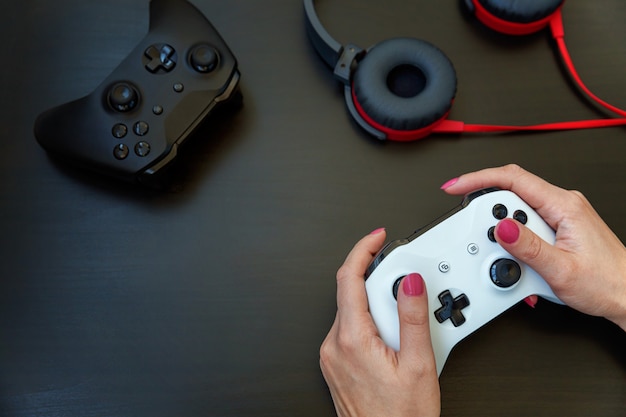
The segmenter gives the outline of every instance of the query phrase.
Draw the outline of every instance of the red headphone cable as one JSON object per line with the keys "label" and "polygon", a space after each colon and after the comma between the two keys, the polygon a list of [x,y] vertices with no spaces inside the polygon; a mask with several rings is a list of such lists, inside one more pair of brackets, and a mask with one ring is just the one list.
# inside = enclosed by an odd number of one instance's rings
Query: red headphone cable
{"label": "red headphone cable", "polygon": [[570,74],[581,90],[597,103],[603,107],[623,117],[626,117],[626,111],[616,107],[604,101],[591,92],[582,81],[576,70],[565,43],[564,36],[564,28],[561,10],[560,7],[555,13],[550,22],[550,28],[552,35],[556,42],[560,53],[566,67]]}

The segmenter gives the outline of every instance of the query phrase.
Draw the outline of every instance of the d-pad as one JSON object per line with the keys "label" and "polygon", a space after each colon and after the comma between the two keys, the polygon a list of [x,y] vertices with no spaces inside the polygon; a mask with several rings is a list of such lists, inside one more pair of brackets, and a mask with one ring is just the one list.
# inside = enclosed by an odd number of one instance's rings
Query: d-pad
{"label": "d-pad", "polygon": [[171,71],[176,66],[176,53],[173,47],[166,44],[164,45],[152,45],[145,50],[144,55],[148,59],[145,66],[148,71],[155,73],[161,69],[167,72]]}
{"label": "d-pad", "polygon": [[455,298],[452,295],[449,290],[444,290],[438,297],[442,305],[442,306],[433,313],[440,324],[446,320],[450,319],[453,325],[457,327],[463,324],[466,320],[461,311],[463,309],[470,305],[469,299],[464,293]]}

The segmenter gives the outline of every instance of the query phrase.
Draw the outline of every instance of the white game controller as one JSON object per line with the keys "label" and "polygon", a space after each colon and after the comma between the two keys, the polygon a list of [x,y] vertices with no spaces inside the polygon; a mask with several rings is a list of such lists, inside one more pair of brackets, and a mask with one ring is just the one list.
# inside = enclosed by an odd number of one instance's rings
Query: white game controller
{"label": "white game controller", "polygon": [[529,295],[538,295],[556,303],[563,304],[554,294],[546,282],[532,269],[510,255],[496,242],[493,233],[498,221],[507,217],[512,217],[524,224],[549,244],[555,244],[555,233],[532,208],[512,192],[490,187],[467,195],[459,206],[427,226],[418,230],[406,239],[390,242],[381,250],[367,269],[365,282],[369,303],[370,312],[384,342],[397,351],[400,345],[398,310],[396,301],[398,286],[402,278],[411,273],[420,273],[424,279],[429,297],[430,330],[437,368],[439,376],[451,349],[461,340]]}

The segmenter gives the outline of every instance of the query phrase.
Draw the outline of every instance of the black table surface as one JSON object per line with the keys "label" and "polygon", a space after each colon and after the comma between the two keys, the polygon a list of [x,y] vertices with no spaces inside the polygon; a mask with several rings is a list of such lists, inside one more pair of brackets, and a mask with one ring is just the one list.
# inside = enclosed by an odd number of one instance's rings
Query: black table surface
{"label": "black table surface", "polygon": [[[338,83],[313,50],[306,36],[301,0],[241,0],[192,2],[213,22],[239,59],[244,106],[211,122],[186,149],[172,188],[158,193],[73,169],[51,158],[38,146],[32,133],[35,118],[43,110],[90,93],[143,38],[148,29],[148,1],[32,0],[5,4],[0,19],[2,46],[0,188],[0,415],[9,416],[332,416],[335,410],[319,369],[319,347],[335,315],[335,272],[357,239],[376,228],[386,226],[390,240],[404,237],[460,202],[438,190],[444,181],[471,170],[514,162],[562,187],[581,190],[622,240],[626,239],[626,131],[622,128],[510,135],[438,135],[411,143],[379,143],[349,119]],[[623,416],[626,408],[626,339],[619,327],[543,300],[534,311],[521,303],[458,344],[449,358],[440,379],[444,416]],[[337,41],[367,47],[390,37],[409,36],[426,39],[440,47],[454,63],[458,77],[458,90],[451,118],[476,123],[523,124],[606,117],[573,88],[546,31],[522,38],[495,35],[463,12],[462,1],[338,0],[317,2],[320,18]],[[626,108],[626,1],[592,2],[569,0],[563,9],[567,43],[577,68],[591,90],[610,103]]]}

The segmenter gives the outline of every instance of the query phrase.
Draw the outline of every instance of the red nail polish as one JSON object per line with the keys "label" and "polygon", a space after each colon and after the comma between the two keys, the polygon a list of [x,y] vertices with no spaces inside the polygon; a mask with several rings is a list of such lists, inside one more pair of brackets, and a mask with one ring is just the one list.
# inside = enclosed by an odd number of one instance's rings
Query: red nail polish
{"label": "red nail polish", "polygon": [[408,296],[421,296],[424,292],[424,283],[423,279],[421,275],[417,273],[413,273],[406,276],[403,281],[402,284],[404,294]]}
{"label": "red nail polish", "polygon": [[379,228],[374,230],[369,234],[371,235],[375,235],[380,233],[384,231],[386,229],[384,228]]}
{"label": "red nail polish", "polygon": [[513,244],[518,240],[520,233],[519,227],[516,222],[511,219],[504,219],[496,226],[496,234],[499,239],[503,242],[509,244]]}
{"label": "red nail polish", "polygon": [[444,190],[450,187],[456,183],[457,181],[458,183],[459,178],[454,178],[449,180],[440,187],[440,189]]}

